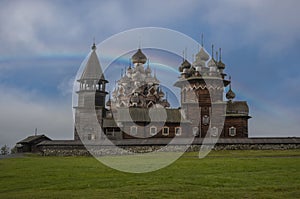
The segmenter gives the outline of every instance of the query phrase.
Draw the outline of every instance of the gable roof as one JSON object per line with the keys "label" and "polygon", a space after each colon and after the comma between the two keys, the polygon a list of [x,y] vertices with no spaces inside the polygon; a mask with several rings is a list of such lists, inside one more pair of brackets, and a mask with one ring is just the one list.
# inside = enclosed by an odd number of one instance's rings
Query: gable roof
{"label": "gable roof", "polygon": [[[116,117],[115,120],[121,122],[131,122],[129,121],[138,122],[160,122],[164,121],[165,122],[174,123],[189,122],[188,120],[184,118],[184,116],[179,109],[156,109],[156,111],[152,117],[153,118],[150,117],[151,113],[148,108],[134,108],[132,107],[128,109],[126,108],[122,109],[122,108],[117,109]],[[112,125],[113,121],[106,121],[111,125]],[[165,119],[165,112],[167,117]]]}
{"label": "gable roof", "polygon": [[33,136],[29,136],[26,138],[18,142],[17,144],[26,144],[33,143],[33,142],[43,138],[43,140],[51,140],[51,139],[44,135],[35,135]]}

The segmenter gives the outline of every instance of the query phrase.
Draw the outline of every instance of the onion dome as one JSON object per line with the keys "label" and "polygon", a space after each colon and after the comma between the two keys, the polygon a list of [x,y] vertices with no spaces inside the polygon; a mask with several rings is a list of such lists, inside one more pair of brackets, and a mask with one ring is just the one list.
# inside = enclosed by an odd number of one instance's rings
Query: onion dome
{"label": "onion dome", "polygon": [[150,85],[152,86],[153,85],[158,85],[160,83],[158,79],[155,77],[149,76],[145,78],[146,82]]}
{"label": "onion dome", "polygon": [[182,62],[181,66],[183,69],[188,68],[192,67],[191,66],[191,65],[186,59]]}
{"label": "onion dome", "polygon": [[130,65],[127,70],[127,74],[132,74],[133,70],[132,72],[132,69]]}
{"label": "onion dome", "polygon": [[138,71],[136,71],[136,72],[132,74],[132,79],[135,81],[141,81],[142,77],[141,79],[141,73]]}
{"label": "onion dome", "polygon": [[133,63],[140,63],[145,64],[147,60],[147,58],[143,53],[140,48],[139,50],[138,48],[138,50],[132,57],[132,59],[131,57]]}
{"label": "onion dome", "polygon": [[221,60],[217,62],[217,67],[220,69],[225,69],[225,65]]}
{"label": "onion dome", "polygon": [[159,97],[163,98],[165,94],[164,93],[161,89],[158,89],[158,93]]}
{"label": "onion dome", "polygon": [[161,82],[157,79],[156,75],[156,71],[154,74],[153,81],[154,84],[159,84]]}
{"label": "onion dome", "polygon": [[189,68],[189,73],[192,74],[195,72],[195,66],[194,68],[193,66]]}
{"label": "onion dome", "polygon": [[217,65],[216,66],[216,62],[213,58],[211,59],[210,60],[207,65],[209,66],[207,67],[216,67]]}
{"label": "onion dome", "polygon": [[179,72],[183,72],[183,66],[181,66],[178,68]]}
{"label": "onion dome", "polygon": [[222,61],[222,52],[220,47],[219,49],[219,61],[217,63],[217,67],[220,69],[225,69],[225,65]]}
{"label": "onion dome", "polygon": [[162,106],[167,108],[170,107],[170,104],[167,99],[163,99],[161,103],[160,103]]}
{"label": "onion dome", "polygon": [[196,59],[193,64],[195,66],[205,67],[207,65],[205,64],[206,62],[207,61],[199,60]]}
{"label": "onion dome", "polygon": [[196,55],[196,61],[205,61],[205,62],[209,60],[209,58],[210,58],[208,53],[205,51],[203,47],[202,47],[198,53]]}
{"label": "onion dome", "polygon": [[146,74],[151,74],[152,71],[150,67],[148,66],[150,65],[148,65],[145,71]]}
{"label": "onion dome", "polygon": [[145,82],[149,85],[152,86],[153,84],[153,77],[151,75],[147,75],[145,78]]}
{"label": "onion dome", "polygon": [[161,91],[157,94],[162,98],[163,98],[165,94]]}
{"label": "onion dome", "polygon": [[96,46],[94,42],[91,48],[92,50],[96,50]]}
{"label": "onion dome", "polygon": [[129,83],[130,82],[130,78],[126,75],[125,75],[117,82],[122,83]]}
{"label": "onion dome", "polygon": [[229,90],[226,94],[226,98],[231,101],[232,100],[234,99],[236,95],[234,95],[236,94],[232,91],[231,86]]}

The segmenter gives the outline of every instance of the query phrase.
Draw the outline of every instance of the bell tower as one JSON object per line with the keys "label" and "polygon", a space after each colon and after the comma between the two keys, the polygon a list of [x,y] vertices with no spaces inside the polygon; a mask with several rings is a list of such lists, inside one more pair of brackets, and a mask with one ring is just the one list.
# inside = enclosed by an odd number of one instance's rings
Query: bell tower
{"label": "bell tower", "polygon": [[[182,72],[179,80],[174,84],[181,89],[181,100],[182,110],[186,113],[187,119],[191,121],[191,131],[195,137],[205,137],[207,132],[208,132],[209,126],[218,128],[219,121],[212,120],[212,103],[217,111],[221,113],[224,109],[223,94],[224,90],[224,86],[228,86],[229,81],[223,78],[227,75],[222,72],[225,66],[221,61],[217,61],[207,53],[202,46],[198,53],[196,54],[195,61],[191,65],[185,58],[179,68],[179,72]],[[222,132],[218,132],[213,136],[216,136]],[[212,49],[213,52],[213,46]]]}
{"label": "bell tower", "polygon": [[96,53],[96,47],[95,42],[92,47],[92,50],[87,61],[82,74],[79,80],[77,80],[79,83],[79,90],[77,91],[78,97],[78,104],[75,108],[75,122],[74,139],[77,140],[81,139],[83,141],[92,141],[101,138],[101,136],[103,119],[102,119],[105,115],[105,99],[107,94],[106,89],[106,85],[108,82],[104,77],[98,57]]}

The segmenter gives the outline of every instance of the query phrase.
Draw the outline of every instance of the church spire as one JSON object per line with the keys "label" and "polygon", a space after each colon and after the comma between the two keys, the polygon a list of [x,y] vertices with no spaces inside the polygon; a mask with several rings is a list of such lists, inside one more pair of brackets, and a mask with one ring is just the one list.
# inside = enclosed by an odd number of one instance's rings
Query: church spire
{"label": "church spire", "polygon": [[211,49],[212,47],[212,54],[211,52],[212,58],[213,60],[214,58],[214,45],[213,43]]}
{"label": "church spire", "polygon": [[92,50],[96,50],[95,39],[95,37],[93,37],[93,44],[91,48]]}
{"label": "church spire", "polygon": [[80,80],[87,80],[87,79],[91,80],[95,80],[104,79],[103,73],[101,67],[96,51],[96,47],[95,43],[93,43],[92,48],[92,52],[91,52],[84,68],[84,70],[80,78]]}

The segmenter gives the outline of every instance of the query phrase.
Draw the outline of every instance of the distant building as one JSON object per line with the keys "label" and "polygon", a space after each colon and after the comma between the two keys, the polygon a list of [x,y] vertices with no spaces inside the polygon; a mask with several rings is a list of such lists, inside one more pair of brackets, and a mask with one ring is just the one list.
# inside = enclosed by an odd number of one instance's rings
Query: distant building
{"label": "distant building", "polygon": [[[218,58],[214,59],[214,57],[209,55],[203,47],[200,50],[196,55],[195,61],[191,64],[185,58],[179,67],[180,77],[174,77],[174,86],[181,90],[181,108],[172,108],[160,86],[160,82],[152,71],[147,58],[140,48],[131,58],[133,66],[128,68],[123,76],[117,81],[117,85],[113,92],[111,97],[106,101],[107,92],[106,87],[107,81],[104,76],[96,53],[96,46],[94,44],[90,55],[86,64],[83,72],[79,80],[78,101],[78,105],[75,112],[75,129],[74,136],[75,140],[89,141],[106,138],[117,140],[139,138],[171,138],[176,136],[183,137],[189,137],[193,136],[201,138],[206,136],[226,138],[248,138],[248,130],[249,109],[246,101],[234,101],[235,93],[232,91],[230,78],[226,79],[226,74],[224,73],[225,65],[221,59],[221,51]],[[217,113],[223,114],[223,122],[212,118],[212,106]],[[162,118],[163,114],[156,114],[153,119],[150,112],[153,107],[158,111],[165,110],[166,118]],[[226,96],[227,100],[223,100],[224,88],[230,86]]]}
{"label": "distant building", "polygon": [[37,145],[42,142],[45,141],[51,141],[51,139],[44,135],[36,135],[32,136],[29,136],[26,138],[18,142],[17,142],[16,146],[18,154],[19,153],[34,152],[38,152]]}

